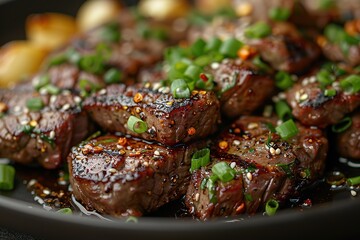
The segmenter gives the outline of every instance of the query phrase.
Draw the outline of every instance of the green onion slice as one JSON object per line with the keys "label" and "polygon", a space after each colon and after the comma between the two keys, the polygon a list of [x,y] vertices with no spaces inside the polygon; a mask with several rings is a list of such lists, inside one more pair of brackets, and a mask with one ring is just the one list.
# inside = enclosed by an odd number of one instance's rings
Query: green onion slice
{"label": "green onion slice", "polygon": [[237,53],[243,44],[242,42],[237,39],[232,37],[225,40],[222,44],[219,50],[219,52],[223,55],[227,57],[233,58],[237,57]]}
{"label": "green onion slice", "polygon": [[127,122],[127,125],[130,130],[136,133],[144,133],[148,128],[147,123],[138,118],[134,116],[130,116]]}
{"label": "green onion slice", "polygon": [[336,95],[336,93],[337,93],[335,89],[327,89],[324,91],[324,95],[328,97],[332,97]]}
{"label": "green onion slice", "polygon": [[214,37],[209,40],[208,41],[205,47],[205,51],[207,52],[212,51],[218,51],[220,49],[222,42],[222,40],[216,37]]}
{"label": "green onion slice", "polygon": [[202,167],[202,166],[206,166],[210,161],[210,149],[208,148],[204,148],[194,153],[191,160],[191,166],[190,171],[192,172]]}
{"label": "green onion slice", "polygon": [[348,178],[347,180],[347,184],[352,186],[355,185],[359,185],[360,183],[360,176],[358,176],[356,177]]}
{"label": "green onion slice", "polygon": [[13,166],[4,164],[0,164],[0,190],[12,190],[14,187],[15,169]]}
{"label": "green onion slice", "polygon": [[206,41],[201,38],[198,38],[190,47],[192,54],[196,57],[203,55],[204,51],[205,51]]}
{"label": "green onion slice", "polygon": [[279,207],[279,202],[273,199],[271,199],[267,201],[265,207],[265,211],[268,216],[274,216],[277,211]]}
{"label": "green onion slice", "polygon": [[275,21],[286,21],[289,17],[291,13],[289,9],[287,8],[278,7],[274,7],[269,10],[269,15],[270,19],[274,20]]}
{"label": "green onion slice", "polygon": [[270,26],[266,23],[261,21],[258,22],[252,25],[245,29],[245,36],[248,38],[263,38],[271,34],[272,30]]}
{"label": "green onion slice", "polygon": [[280,135],[282,139],[287,140],[292,137],[296,136],[297,135],[299,131],[295,123],[292,119],[290,119],[275,128],[276,132]]}
{"label": "green onion slice", "polygon": [[104,79],[105,83],[110,84],[116,83],[120,82],[122,75],[122,74],[118,69],[112,68],[108,70],[104,75]]}
{"label": "green onion slice", "polygon": [[282,90],[286,90],[291,87],[292,87],[293,83],[294,83],[291,76],[287,72],[283,71],[280,71],[276,73],[275,78],[275,83],[278,88]]}
{"label": "green onion slice", "polygon": [[335,76],[333,75],[328,71],[324,69],[323,69],[319,71],[316,76],[317,80],[321,85],[323,87],[325,87],[332,84],[335,80]]}
{"label": "green onion slice", "polygon": [[43,87],[50,83],[50,77],[47,75],[43,75],[36,77],[34,80],[33,85],[36,90],[38,90]]}
{"label": "green onion slice", "polygon": [[279,118],[284,121],[292,118],[292,111],[290,107],[284,100],[279,100],[281,101],[276,102],[275,106],[275,110]]}
{"label": "green onion slice", "polygon": [[60,93],[60,89],[57,87],[51,84],[49,84],[45,86],[39,89],[41,90],[38,91],[45,91],[50,94],[52,95],[56,95]]}
{"label": "green onion slice", "polygon": [[343,89],[347,92],[352,93],[358,93],[360,90],[360,76],[356,75],[351,75],[347,77],[340,81],[340,85],[342,89]]}
{"label": "green onion slice", "polygon": [[191,65],[187,67],[184,73],[184,76],[188,77],[192,80],[195,81],[200,78],[199,77],[199,76],[202,71],[202,70],[199,66],[193,65]]}
{"label": "green onion slice", "polygon": [[230,167],[228,163],[222,161],[215,164],[212,168],[212,172],[223,182],[227,182],[233,180],[235,176],[235,171]]}
{"label": "green onion slice", "polygon": [[36,98],[31,98],[27,100],[26,105],[28,109],[33,111],[37,111],[41,110],[44,106],[44,104],[41,98],[40,98],[34,97]]}
{"label": "green onion slice", "polygon": [[332,125],[332,131],[336,133],[340,133],[344,131],[349,128],[352,124],[352,120],[351,117],[346,117],[341,120],[341,121],[336,124]]}
{"label": "green onion slice", "polygon": [[177,79],[173,81],[171,85],[171,91],[175,99],[176,98],[186,98],[190,97],[190,90],[185,80],[181,79]]}
{"label": "green onion slice", "polygon": [[71,208],[63,208],[56,211],[58,213],[69,215],[73,213]]}

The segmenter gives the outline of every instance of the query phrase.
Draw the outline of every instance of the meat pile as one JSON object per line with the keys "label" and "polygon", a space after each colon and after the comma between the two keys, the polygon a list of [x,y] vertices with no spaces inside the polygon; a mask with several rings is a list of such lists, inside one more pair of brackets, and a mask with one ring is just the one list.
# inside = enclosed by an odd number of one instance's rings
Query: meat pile
{"label": "meat pile", "polygon": [[[288,18],[272,14],[255,12],[244,15],[244,10],[231,19],[215,15],[204,25],[189,24],[181,32],[147,19],[139,19],[125,10],[117,21],[105,24],[83,35],[75,37],[70,44],[51,54],[42,70],[27,81],[10,89],[0,89],[0,155],[22,164],[36,163],[47,169],[56,169],[67,163],[74,197],[87,208],[116,217],[145,215],[172,201],[183,198],[190,213],[201,220],[245,214],[252,215],[263,211],[268,201],[274,200],[282,206],[292,197],[299,196],[303,189],[323,177],[331,138],[335,139],[338,155],[360,161],[360,19],[353,18],[346,23],[335,13],[338,6],[331,6],[332,11],[315,13],[302,4],[300,8],[313,18],[326,23],[309,26],[299,24],[295,9],[299,1],[282,7],[281,1],[269,1],[269,9],[288,12]],[[138,30],[148,24],[147,35]]]}

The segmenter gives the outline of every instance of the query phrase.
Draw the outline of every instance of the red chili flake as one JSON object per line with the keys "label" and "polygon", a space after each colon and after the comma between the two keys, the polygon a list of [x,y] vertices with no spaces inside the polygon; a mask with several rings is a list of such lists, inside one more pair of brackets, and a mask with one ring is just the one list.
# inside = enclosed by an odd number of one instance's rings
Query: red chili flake
{"label": "red chili flake", "polygon": [[307,198],[309,199],[304,200],[304,201],[303,205],[307,207],[311,207],[312,206],[312,202],[311,199]]}
{"label": "red chili flake", "polygon": [[196,133],[196,129],[193,127],[192,127],[188,129],[188,135],[192,136],[193,135]]}
{"label": "red chili flake", "polygon": [[207,78],[206,74],[202,73],[201,72],[200,77],[204,82],[207,82],[208,80],[208,76]]}

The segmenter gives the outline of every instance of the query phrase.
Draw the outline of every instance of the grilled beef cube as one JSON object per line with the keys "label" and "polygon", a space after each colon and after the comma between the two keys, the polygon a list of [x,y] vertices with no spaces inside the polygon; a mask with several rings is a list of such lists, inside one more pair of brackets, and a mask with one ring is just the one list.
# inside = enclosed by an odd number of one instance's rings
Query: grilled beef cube
{"label": "grilled beef cube", "polygon": [[[83,109],[87,111],[93,120],[98,123],[103,130],[110,132],[119,132],[128,134],[148,140],[153,140],[168,145],[173,145],[182,142],[187,142],[206,137],[215,132],[220,119],[219,103],[217,98],[213,92],[208,92],[204,91],[194,92],[189,98],[179,99],[175,99],[170,93],[164,93],[169,89],[163,88],[163,93],[159,90],[152,90],[150,84],[146,85],[150,88],[135,86],[127,86],[121,85],[111,85],[88,98],[83,103]],[[147,126],[147,130],[142,133],[137,133],[131,130],[127,126],[127,122],[130,116],[134,116],[145,122]]]}
{"label": "grilled beef cube", "polygon": [[250,40],[249,44],[257,48],[261,57],[275,69],[286,71],[292,73],[303,73],[320,57],[320,50],[318,46],[301,35],[295,27],[295,26],[289,23],[277,23],[272,28],[272,35],[271,35],[260,40]]}
{"label": "grilled beef cube", "polygon": [[286,71],[292,73],[300,74],[304,72],[319,58],[321,50],[316,44],[306,38],[297,30],[295,26],[290,23],[282,22],[272,23],[270,34],[261,38],[247,38],[245,32],[251,23],[246,18],[231,22],[227,21],[220,22],[220,25],[213,24],[199,29],[199,27],[189,30],[188,38],[191,43],[198,38],[202,38],[207,40],[216,36],[220,38],[229,37],[235,37],[243,41],[243,43],[256,49],[260,55],[262,59],[266,61],[273,69]]}
{"label": "grilled beef cube", "polygon": [[360,159],[360,111],[357,111],[351,115],[351,126],[344,131],[340,133],[337,134],[336,138],[336,147],[339,154],[343,157],[348,158],[359,161]]}
{"label": "grilled beef cube", "polygon": [[320,46],[325,57],[330,60],[336,62],[346,63],[350,66],[355,67],[360,64],[360,39],[359,41],[360,33],[360,18],[355,20],[349,21],[343,26],[334,25],[334,24],[326,26],[324,30],[324,35],[318,37],[318,43]]}
{"label": "grilled beef cube", "polygon": [[[320,178],[323,174],[328,148],[328,142],[321,130],[304,127],[298,124],[299,133],[294,137],[286,141],[281,139],[277,133],[271,133],[269,124],[275,125],[277,120],[260,117],[243,116],[232,124],[230,128],[221,133],[213,142],[211,148],[211,164],[194,171],[186,196],[186,204],[192,213],[202,220],[208,220],[213,217],[246,214],[252,215],[263,210],[266,203],[269,199],[274,199],[283,204],[291,197],[299,194],[302,188]],[[235,177],[228,182],[214,181],[213,166],[220,162],[225,162],[233,172]]]}
{"label": "grilled beef cube", "polygon": [[[340,76],[330,85],[324,88],[318,79],[317,75],[320,70],[316,70],[300,79],[293,87],[286,91],[286,98],[289,105],[291,106],[294,117],[303,124],[309,126],[316,126],[324,128],[330,125],[338,123],[345,115],[355,110],[360,104],[360,93],[351,93],[346,92],[339,86],[339,82],[346,78],[348,76]],[[335,95],[325,93],[326,89],[334,92]]]}
{"label": "grilled beef cube", "polygon": [[[23,164],[29,164],[37,161],[43,168],[52,169],[59,167],[66,158],[72,146],[77,144],[87,136],[91,130],[91,125],[85,112],[81,112],[77,102],[77,98],[68,93],[55,96],[48,95],[40,95],[36,92],[29,91],[29,87],[20,86],[12,90],[5,89],[0,91],[0,105],[2,109],[2,116],[0,119],[0,157],[8,158],[16,162]],[[27,107],[27,102],[31,99],[41,100],[45,106],[41,110],[37,111]]]}
{"label": "grilled beef cube", "polygon": [[228,117],[233,118],[245,114],[250,114],[260,107],[274,92],[275,88],[274,81],[269,76],[264,74],[254,65],[249,61],[245,61],[225,59],[219,64],[213,64],[211,69],[209,70],[214,77],[214,81],[217,86],[216,90],[219,94],[221,107],[222,112]]}
{"label": "grilled beef cube", "polygon": [[70,182],[73,189],[73,193],[77,200],[81,201],[87,208],[96,210],[101,213],[107,214],[115,217],[130,216],[140,216],[151,212],[168,202],[178,199],[185,194],[190,178],[190,160],[193,153],[199,148],[203,148],[203,143],[197,142],[190,145],[178,145],[174,147],[167,147],[158,143],[152,143],[138,139],[127,137],[121,137],[113,135],[108,135],[93,139],[87,142],[83,142],[78,146],[73,147],[71,152],[68,157],[68,162],[70,177]]}

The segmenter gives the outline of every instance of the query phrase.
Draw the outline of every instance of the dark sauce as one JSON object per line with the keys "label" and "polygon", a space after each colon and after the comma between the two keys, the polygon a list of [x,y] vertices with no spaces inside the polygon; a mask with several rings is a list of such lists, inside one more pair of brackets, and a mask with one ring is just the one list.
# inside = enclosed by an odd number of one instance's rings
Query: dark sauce
{"label": "dark sauce", "polygon": [[[100,218],[104,220],[111,220],[113,218],[102,215],[91,209],[87,209],[73,197],[67,174],[66,169],[52,170],[45,170],[39,167],[27,167],[19,165],[15,165],[16,169],[16,190],[10,194],[10,197],[41,205],[46,211],[56,211],[63,208],[71,208],[75,214]],[[342,199],[357,197],[360,192],[360,186],[348,186],[346,183],[346,177],[360,176],[360,164],[343,158],[335,157],[328,159],[324,177],[303,190],[299,196],[294,198],[290,198],[285,205],[279,211],[283,209],[290,209],[296,211],[305,211],[324,203],[336,201]],[[164,205],[155,212],[148,214],[142,217],[153,217],[183,219],[196,219],[187,211],[183,198]],[[250,216],[239,215],[235,218],[229,218],[230,220],[243,219]],[[0,192],[1,195],[9,195],[9,193],[4,194]],[[259,214],[265,215],[260,212]]]}

